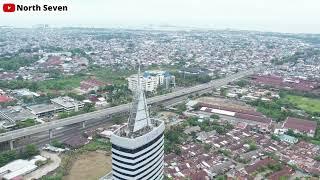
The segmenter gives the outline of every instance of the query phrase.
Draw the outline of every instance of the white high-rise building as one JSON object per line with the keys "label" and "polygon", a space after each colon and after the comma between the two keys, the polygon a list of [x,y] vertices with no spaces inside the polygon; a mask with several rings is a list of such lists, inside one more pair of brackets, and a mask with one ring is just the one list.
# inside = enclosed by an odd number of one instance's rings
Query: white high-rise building
{"label": "white high-rise building", "polygon": [[[111,135],[112,151],[112,176],[114,180],[158,180],[163,179],[164,157],[164,131],[165,127],[164,122],[157,119],[150,118],[149,115],[144,91],[141,87],[140,79],[137,83],[137,89],[135,92],[135,97],[131,109],[128,124],[121,127]],[[139,69],[138,77],[140,74],[140,67]]]}
{"label": "white high-rise building", "polygon": [[138,79],[138,74],[131,75],[131,76],[127,78],[128,80],[128,88],[133,91],[135,91],[137,87],[138,82],[139,79],[142,88],[142,90],[150,92],[156,91],[156,89],[160,86],[162,86],[167,89],[170,87],[174,87],[175,85],[175,76],[171,75],[169,72],[165,71],[147,71],[142,74],[144,75],[139,75],[140,78]]}

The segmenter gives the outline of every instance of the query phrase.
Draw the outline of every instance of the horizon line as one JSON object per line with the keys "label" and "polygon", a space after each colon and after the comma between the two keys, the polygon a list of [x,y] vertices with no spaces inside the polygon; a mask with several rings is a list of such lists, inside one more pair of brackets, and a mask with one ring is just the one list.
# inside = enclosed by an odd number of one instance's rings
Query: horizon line
{"label": "horizon line", "polygon": [[[99,26],[77,25],[66,26],[62,25],[52,25],[44,23],[45,24],[43,24],[39,23],[41,24],[36,24],[29,26],[22,26],[20,27],[16,25],[0,25],[0,29],[4,28],[23,29],[40,29],[44,27],[35,27],[38,26],[42,25],[46,25],[50,26],[44,28],[51,29],[62,29],[66,28],[85,29],[113,29],[130,30],[134,30],[165,31],[237,31],[242,32],[273,33],[282,34],[303,35],[320,35],[320,33],[310,32],[290,32],[272,31],[256,30],[252,29],[230,28],[224,28],[202,27],[185,26],[169,25],[154,25],[150,24],[140,25],[132,25],[128,26],[122,25],[116,25],[108,27]],[[163,29],[165,28],[176,28],[174,29]]]}

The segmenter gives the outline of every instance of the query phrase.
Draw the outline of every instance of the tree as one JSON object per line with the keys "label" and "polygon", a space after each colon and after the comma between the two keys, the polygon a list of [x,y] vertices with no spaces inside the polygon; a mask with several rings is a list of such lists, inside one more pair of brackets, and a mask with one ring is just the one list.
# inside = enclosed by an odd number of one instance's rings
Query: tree
{"label": "tree", "polygon": [[177,155],[181,155],[182,152],[181,151],[180,147],[176,146],[173,147],[175,147],[174,150],[175,154]]}
{"label": "tree", "polygon": [[212,147],[212,145],[210,144],[204,144],[204,150],[207,152],[209,152]]}
{"label": "tree", "polygon": [[220,149],[217,151],[225,156],[229,157],[231,154],[232,153],[228,150],[222,149]]}
{"label": "tree", "polygon": [[219,175],[221,176],[217,176],[216,179],[217,180],[226,180],[227,178],[227,176],[225,175]]}
{"label": "tree", "polygon": [[172,152],[179,153],[180,150],[177,149],[181,149],[177,146],[182,143],[186,137],[185,138],[185,134],[183,134],[183,127],[181,126],[174,126],[166,130],[165,133],[164,138],[165,136],[164,145],[165,153],[170,153]]}
{"label": "tree", "polygon": [[19,128],[24,128],[36,125],[37,124],[39,123],[33,119],[28,119],[24,121],[20,121],[16,123],[16,128],[21,129]]}
{"label": "tree", "polygon": [[192,126],[196,126],[199,125],[198,118],[196,117],[189,117],[187,120],[188,125]]}
{"label": "tree", "polygon": [[173,178],[172,177],[168,177],[165,173],[164,178],[164,180],[173,180]]}
{"label": "tree", "polygon": [[3,107],[13,106],[17,105],[17,101],[15,100],[13,101],[0,103],[0,106]]}
{"label": "tree", "polygon": [[5,57],[6,58],[0,58],[0,68],[1,68],[7,71],[16,71],[21,67],[28,66],[37,61],[39,58],[38,56],[34,56],[30,58],[28,57],[22,57],[18,55],[16,55],[14,56],[9,58]]}
{"label": "tree", "polygon": [[227,94],[227,89],[225,88],[220,88],[220,95],[222,96],[226,96]]}
{"label": "tree", "polygon": [[66,95],[68,96],[79,101],[81,101],[85,100],[86,97],[82,95],[75,94],[75,93],[70,92]]}
{"label": "tree", "polygon": [[112,123],[115,124],[120,124],[124,122],[125,122],[127,117],[126,117],[122,115],[116,115],[112,116],[111,120],[112,118]]}
{"label": "tree", "polygon": [[276,141],[280,141],[280,139],[277,135],[273,134],[271,135],[271,139],[272,139]]}
{"label": "tree", "polygon": [[210,117],[210,118],[215,119],[220,119],[220,116],[215,114],[212,114]]}
{"label": "tree", "polygon": [[257,111],[261,112],[262,113],[268,117],[275,119],[277,121],[282,121],[286,119],[289,115],[292,115],[292,113],[288,111],[282,111],[282,107],[286,107],[287,106],[283,101],[279,100],[267,102],[263,101],[260,99],[248,103],[251,105],[257,107]]}
{"label": "tree", "polygon": [[177,110],[178,115],[179,114],[183,114],[182,113],[187,110],[187,108],[185,104],[183,103],[181,103],[176,106]]}
{"label": "tree", "polygon": [[295,134],[293,130],[292,129],[288,129],[288,132],[287,130],[286,134],[291,136],[295,136]]}
{"label": "tree", "polygon": [[252,151],[257,149],[257,145],[253,142],[254,143],[250,143],[249,146],[249,151]]}
{"label": "tree", "polygon": [[16,79],[17,80],[23,80],[23,78],[20,74]]}
{"label": "tree", "polygon": [[225,128],[222,126],[214,126],[214,128],[218,134],[225,134],[227,132]]}
{"label": "tree", "polygon": [[227,121],[225,125],[225,128],[228,130],[232,130],[234,127],[232,124]]}
{"label": "tree", "polygon": [[14,160],[17,158],[17,152],[14,150],[10,150],[12,151],[5,151],[0,153],[0,167],[1,167]]}
{"label": "tree", "polygon": [[[176,84],[179,86],[185,87],[195,85],[201,83],[206,83],[212,80],[212,79],[209,75],[205,74],[191,75],[187,75],[184,73],[173,72],[172,74],[174,75],[176,80]],[[185,63],[184,61],[183,63]]]}
{"label": "tree", "polygon": [[268,168],[274,171],[279,171],[283,168],[282,167],[280,163],[276,163],[274,164],[270,164],[269,163]]}
{"label": "tree", "polygon": [[241,87],[244,87],[249,84],[249,82],[245,80],[240,80],[239,82],[238,80],[235,84]]}
{"label": "tree", "polygon": [[90,112],[95,111],[95,107],[93,103],[85,103],[84,108],[83,106],[83,111],[86,113]]}
{"label": "tree", "polygon": [[37,145],[32,144],[28,144],[25,149],[21,154],[21,158],[26,159],[27,159],[39,154],[39,151],[37,147],[35,146]]}
{"label": "tree", "polygon": [[7,132],[7,130],[5,129],[1,129],[0,127],[0,134],[3,133]]}
{"label": "tree", "polygon": [[66,112],[62,112],[58,114],[59,119],[63,119],[69,117],[69,114]]}
{"label": "tree", "polygon": [[53,140],[51,143],[52,146],[59,148],[64,148],[65,147],[62,142],[61,142],[57,140]]}

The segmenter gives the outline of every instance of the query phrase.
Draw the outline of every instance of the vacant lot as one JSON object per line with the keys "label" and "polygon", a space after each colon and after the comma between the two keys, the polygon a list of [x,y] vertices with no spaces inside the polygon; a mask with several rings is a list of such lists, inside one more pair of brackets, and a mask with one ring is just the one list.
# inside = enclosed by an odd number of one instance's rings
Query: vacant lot
{"label": "vacant lot", "polygon": [[314,99],[301,96],[289,95],[285,96],[285,98],[291,103],[298,107],[299,108],[308,112],[314,113],[316,112],[320,112],[320,99]]}
{"label": "vacant lot", "polygon": [[243,102],[235,100],[227,99],[223,98],[211,97],[201,97],[197,99],[196,100],[202,103],[205,103],[215,105],[222,107],[226,107],[235,109],[244,110],[255,110],[255,109]]}
{"label": "vacant lot", "polygon": [[109,172],[111,171],[111,156],[107,156],[104,152],[89,152],[79,156],[75,161],[69,173],[70,174],[62,179],[67,180],[96,180],[103,176]]}

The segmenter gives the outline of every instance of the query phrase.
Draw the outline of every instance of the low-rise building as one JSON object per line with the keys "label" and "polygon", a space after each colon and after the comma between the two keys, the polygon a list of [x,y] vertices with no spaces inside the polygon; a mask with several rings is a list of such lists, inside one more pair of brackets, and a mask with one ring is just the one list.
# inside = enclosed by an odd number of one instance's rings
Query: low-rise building
{"label": "low-rise building", "polygon": [[7,103],[13,101],[13,99],[8,96],[4,95],[0,95],[0,103]]}
{"label": "low-rise building", "polygon": [[62,106],[54,104],[38,104],[36,105],[28,106],[27,109],[29,109],[31,112],[33,114],[40,118],[43,117],[48,117],[52,116],[56,113],[63,112],[64,110]]}
{"label": "low-rise building", "polygon": [[28,89],[27,89],[23,88],[25,89],[20,89],[14,90],[12,91],[14,95],[15,94],[16,96],[23,97],[31,97],[35,96],[37,97],[41,96],[37,93],[33,92]]}
{"label": "low-rise building", "polygon": [[44,157],[38,155],[29,160],[18,159],[18,160],[13,161],[2,167],[0,167],[0,178],[6,180],[11,180],[16,178],[27,174],[37,169],[38,167],[36,164],[36,162],[40,161],[44,161],[48,160]]}
{"label": "low-rise building", "polygon": [[22,121],[24,121],[28,119],[34,119],[37,117],[28,110],[20,106],[14,106],[12,107],[4,108],[0,109],[0,128],[9,128],[15,126],[17,122]]}
{"label": "low-rise building", "polygon": [[80,83],[79,91],[81,94],[88,93],[91,91],[97,91],[99,88],[104,86],[107,85],[107,84],[103,82],[96,79],[90,79],[82,81]]}
{"label": "low-rise building", "polygon": [[77,111],[82,108],[83,108],[83,107],[85,103],[84,103],[80,101],[78,101],[70,97],[66,96],[62,97],[60,97],[52,99],[51,100],[51,101],[53,105],[57,105],[62,107],[64,111],[68,112],[73,111]]}
{"label": "low-rise building", "polygon": [[294,144],[298,142],[298,139],[294,137],[284,134],[280,134],[282,135],[279,135],[280,140],[291,144]]}

